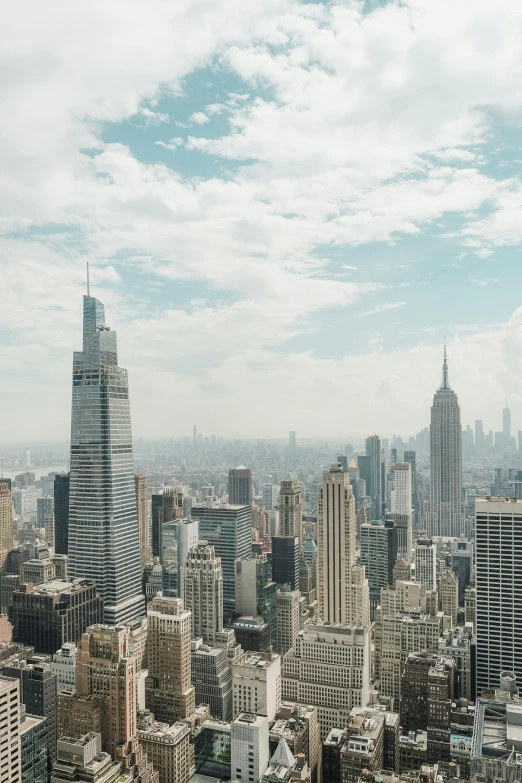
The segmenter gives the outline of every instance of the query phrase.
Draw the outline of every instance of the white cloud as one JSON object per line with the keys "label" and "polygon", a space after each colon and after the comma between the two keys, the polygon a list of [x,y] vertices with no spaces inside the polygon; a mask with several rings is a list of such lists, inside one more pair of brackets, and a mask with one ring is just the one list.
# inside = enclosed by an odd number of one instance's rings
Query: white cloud
{"label": "white cloud", "polygon": [[391,303],[386,303],[377,306],[371,309],[357,314],[359,317],[375,315],[384,312],[397,309],[405,306],[407,304],[404,302],[395,302]]}
{"label": "white cloud", "polygon": [[169,142],[164,142],[160,140],[155,141],[155,144],[162,147],[170,150],[174,150],[183,145],[184,141],[182,137],[174,137],[169,140]]}
{"label": "white cloud", "polygon": [[137,111],[138,115],[142,116],[145,120],[148,125],[158,125],[163,123],[167,123],[171,120],[168,114],[169,113],[155,112],[151,110],[146,107],[142,107]]}
{"label": "white cloud", "polygon": [[208,123],[210,121],[208,116],[203,112],[194,112],[189,118],[189,122],[192,122],[201,125]]}

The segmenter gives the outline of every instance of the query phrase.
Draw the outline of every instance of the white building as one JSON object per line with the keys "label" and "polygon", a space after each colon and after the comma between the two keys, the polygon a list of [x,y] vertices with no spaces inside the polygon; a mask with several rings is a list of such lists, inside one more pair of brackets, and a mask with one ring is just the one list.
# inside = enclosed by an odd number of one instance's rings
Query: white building
{"label": "white building", "polygon": [[409,560],[411,558],[413,519],[413,481],[412,466],[410,462],[401,462],[392,464],[391,472],[392,484],[390,500],[390,509],[392,514],[400,514],[407,517],[407,555]]}
{"label": "white building", "polygon": [[424,588],[428,590],[437,590],[437,553],[436,544],[430,539],[418,539],[415,545],[415,580],[421,583]]}
{"label": "white building", "polygon": [[233,780],[237,780],[243,783],[258,783],[265,771],[270,761],[269,746],[269,719],[264,715],[241,712],[231,724],[231,775]]}
{"label": "white building", "polygon": [[367,706],[369,696],[370,666],[370,637],[369,628],[326,623],[322,620],[309,620],[297,636],[294,649],[285,656],[283,663],[282,692],[284,700],[304,704],[313,704],[317,706],[322,740],[326,738],[332,728],[348,725],[350,713],[353,707]]}
{"label": "white building", "polygon": [[262,502],[263,506],[267,511],[272,510],[278,505],[279,499],[279,486],[272,484],[265,484],[262,489]]}
{"label": "white building", "polygon": [[233,707],[233,715],[237,716],[240,712],[247,712],[267,716],[269,720],[273,720],[281,705],[281,656],[268,653],[245,652],[232,667]]}
{"label": "white building", "polygon": [[490,498],[477,498],[475,505],[476,597],[477,697],[483,688],[496,686],[503,671],[513,672],[522,680],[522,622],[521,618],[522,586],[522,499]]}
{"label": "white building", "polygon": [[221,558],[217,557],[213,546],[209,545],[207,541],[200,541],[188,551],[182,570],[182,580],[185,609],[192,611],[192,638],[202,638],[207,645],[216,642],[216,637],[223,629],[223,578],[221,562]]}
{"label": "white building", "polygon": [[55,653],[51,664],[51,671],[57,676],[57,691],[60,692],[67,688],[75,688],[76,678],[77,648],[75,644],[69,642],[63,644],[60,650]]}

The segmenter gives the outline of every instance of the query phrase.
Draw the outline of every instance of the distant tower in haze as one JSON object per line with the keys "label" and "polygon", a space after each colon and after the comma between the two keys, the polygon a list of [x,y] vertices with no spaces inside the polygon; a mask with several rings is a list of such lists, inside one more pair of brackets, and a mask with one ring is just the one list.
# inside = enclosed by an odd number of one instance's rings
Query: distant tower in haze
{"label": "distant tower in haze", "polygon": [[441,386],[435,394],[431,410],[430,447],[431,470],[430,479],[430,509],[428,531],[429,536],[459,537],[463,530],[462,477],[462,439],[459,402],[457,395],[449,386],[448,367],[445,346]]}
{"label": "distant tower in haze", "polygon": [[228,502],[233,505],[251,505],[253,497],[252,490],[252,479],[251,470],[239,465],[238,468],[229,470],[228,483]]}
{"label": "distant tower in haze", "polygon": [[195,425],[193,425],[193,445],[196,446],[197,442],[197,426]]}
{"label": "distant tower in haze", "polygon": [[141,585],[140,557],[127,370],[118,367],[116,334],[105,325],[104,305],[88,292],[83,299],[83,351],[74,353],[73,372],[68,545],[69,577],[94,579],[104,600],[104,620],[110,627],[128,622],[144,614],[145,608]]}
{"label": "distant tower in haze", "polygon": [[289,448],[291,453],[295,452],[296,446],[296,432],[294,431],[289,431]]}
{"label": "distant tower in haze", "polygon": [[369,457],[369,483],[367,480],[367,493],[371,498],[372,507],[371,508],[372,518],[376,520],[382,518],[382,478],[381,455],[381,442],[379,436],[376,435],[366,438],[366,456]]}
{"label": "distant tower in haze", "polygon": [[506,400],[506,406],[503,410],[503,438],[505,447],[509,447],[511,444],[511,409],[507,405],[507,398]]}

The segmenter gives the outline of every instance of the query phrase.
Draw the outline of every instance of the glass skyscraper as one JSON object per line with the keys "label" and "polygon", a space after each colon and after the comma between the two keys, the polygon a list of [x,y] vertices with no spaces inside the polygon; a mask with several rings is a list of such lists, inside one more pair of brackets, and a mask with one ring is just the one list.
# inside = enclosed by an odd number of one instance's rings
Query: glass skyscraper
{"label": "glass skyscraper", "polygon": [[83,351],[74,353],[73,375],[68,548],[69,562],[69,577],[94,579],[104,600],[104,622],[110,625],[125,623],[145,614],[145,604],[141,589],[140,558],[131,429],[127,371],[117,366],[117,352],[116,333],[105,326],[104,304],[87,294],[83,301]]}

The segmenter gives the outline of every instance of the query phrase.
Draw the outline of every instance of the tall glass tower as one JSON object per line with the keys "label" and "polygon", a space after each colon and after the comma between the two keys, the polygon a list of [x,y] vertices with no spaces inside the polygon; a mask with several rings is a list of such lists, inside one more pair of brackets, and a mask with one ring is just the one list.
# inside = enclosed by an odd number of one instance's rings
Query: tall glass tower
{"label": "tall glass tower", "polygon": [[430,442],[430,507],[428,531],[429,536],[459,537],[464,531],[464,521],[462,497],[462,438],[460,414],[460,408],[457,395],[450,387],[449,382],[446,349],[445,347],[441,386],[435,394],[431,411]]}
{"label": "tall glass tower", "polygon": [[117,351],[116,334],[105,325],[104,305],[88,292],[83,301],[83,351],[74,353],[73,375],[68,550],[70,576],[95,580],[104,601],[104,623],[111,625],[125,623],[145,614],[145,604],[141,589],[140,558],[127,371],[117,366]]}

